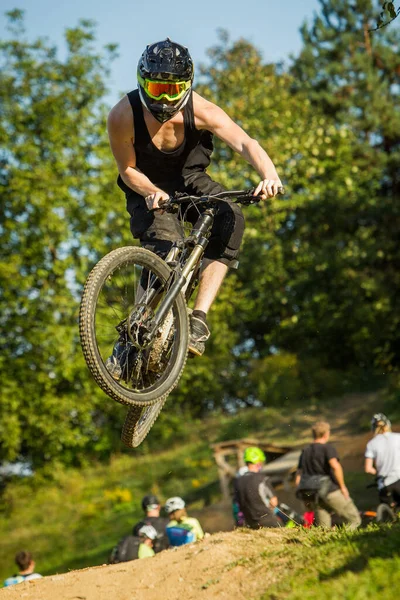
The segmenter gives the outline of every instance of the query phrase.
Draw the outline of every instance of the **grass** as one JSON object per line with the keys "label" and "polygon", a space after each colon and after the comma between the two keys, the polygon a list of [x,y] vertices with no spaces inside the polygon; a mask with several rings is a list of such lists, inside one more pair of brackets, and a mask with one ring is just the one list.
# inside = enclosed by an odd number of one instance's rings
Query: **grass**
{"label": "grass", "polygon": [[122,536],[130,532],[134,524],[142,517],[141,498],[148,492],[157,493],[162,500],[174,495],[191,496],[195,507],[202,508],[201,493],[196,496],[196,492],[217,478],[217,470],[206,443],[200,442],[161,453],[156,456],[122,456],[112,459],[109,465],[96,466],[80,471],[71,470],[54,472],[52,482],[41,481],[40,476],[14,482],[8,486],[2,500],[4,508],[0,514],[0,534],[2,541],[0,548],[0,582],[15,571],[14,556],[18,550],[27,549],[34,553],[38,571],[44,575],[102,564],[107,561],[112,548]]}
{"label": "grass", "polygon": [[[112,548],[122,536],[130,532],[134,523],[142,517],[140,503],[143,495],[150,492],[155,493],[163,500],[170,496],[181,495],[189,501],[191,509],[201,509],[205,503],[219,500],[218,474],[209,443],[235,438],[254,437],[285,445],[301,445],[309,440],[309,425],[321,412],[321,407],[316,406],[289,411],[281,411],[277,409],[248,409],[231,416],[217,414],[203,422],[187,423],[187,434],[183,435],[176,446],[156,453],[143,454],[136,451],[111,458],[108,465],[96,465],[80,470],[54,470],[51,482],[39,475],[10,483],[0,500],[0,582],[15,571],[14,557],[17,550],[28,549],[34,553],[38,572],[46,575],[102,564],[107,561]],[[369,530],[352,534],[338,533],[338,538],[319,532],[294,533],[296,541],[287,546],[284,555],[268,555],[268,561],[285,563],[288,573],[273,594],[262,598],[298,598],[297,578],[301,579],[304,590],[302,597],[312,597],[312,586],[317,582],[329,591],[332,581],[346,580],[350,590],[358,577],[371,577],[371,589],[375,589],[374,576],[381,572],[383,560],[387,568],[386,578],[394,578],[399,564],[379,550],[385,530]],[[346,480],[359,508],[372,508],[376,502],[376,490],[366,490],[365,486],[370,481],[363,473],[346,474]],[[341,407],[335,402],[331,409],[322,407],[327,418]],[[357,598],[362,596],[341,596],[325,596],[331,598]],[[368,569],[363,557],[364,547],[366,551]],[[368,554],[373,546],[376,551],[373,556]]]}
{"label": "grass", "polygon": [[258,567],[270,569],[277,565],[278,581],[261,596],[258,600],[312,600],[374,600],[385,599],[398,589],[400,584],[400,524],[383,526],[371,525],[367,528],[352,532],[342,529],[326,532],[318,530],[294,532],[286,541],[286,548],[263,552]]}

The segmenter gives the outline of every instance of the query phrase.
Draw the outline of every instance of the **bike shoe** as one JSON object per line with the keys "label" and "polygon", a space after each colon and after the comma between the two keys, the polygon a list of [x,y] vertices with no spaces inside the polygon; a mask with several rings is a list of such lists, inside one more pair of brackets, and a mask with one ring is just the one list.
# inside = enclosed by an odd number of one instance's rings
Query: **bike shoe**
{"label": "bike shoe", "polygon": [[189,353],[193,354],[197,356],[201,356],[205,350],[205,343],[210,336],[210,331],[206,322],[190,313],[190,332],[189,345],[188,347]]}
{"label": "bike shoe", "polygon": [[105,365],[107,370],[116,382],[121,380],[127,381],[129,378],[128,366],[133,362],[133,354],[136,352],[131,343],[125,341],[121,339],[116,342],[111,356],[106,361]]}

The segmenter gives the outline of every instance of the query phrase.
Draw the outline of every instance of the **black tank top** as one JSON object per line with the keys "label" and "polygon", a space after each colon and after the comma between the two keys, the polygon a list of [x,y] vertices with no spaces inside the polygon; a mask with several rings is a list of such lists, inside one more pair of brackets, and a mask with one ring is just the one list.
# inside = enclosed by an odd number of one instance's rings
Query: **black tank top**
{"label": "black tank top", "polygon": [[[170,152],[164,152],[160,150],[153,144],[144,119],[142,103],[137,89],[128,93],[128,98],[131,105],[134,119],[135,139],[134,145],[136,156],[136,168],[144,174],[156,185],[168,193],[179,190],[193,181],[198,173],[205,171],[210,162],[210,157],[213,150],[212,133],[206,130],[197,130],[195,126],[193,103],[193,98],[191,93],[183,110],[184,118],[184,141],[178,148]],[[125,193],[135,194],[118,176],[118,185]]]}

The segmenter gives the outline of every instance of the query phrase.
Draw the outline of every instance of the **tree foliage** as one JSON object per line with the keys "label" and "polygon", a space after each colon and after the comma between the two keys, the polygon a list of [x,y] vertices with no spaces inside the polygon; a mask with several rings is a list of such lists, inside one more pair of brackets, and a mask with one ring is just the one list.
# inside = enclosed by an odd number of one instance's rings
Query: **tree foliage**
{"label": "tree foliage", "polygon": [[[363,373],[396,371],[399,365],[399,191],[400,127],[399,98],[399,33],[392,27],[369,33],[377,5],[371,1],[321,0],[321,12],[310,26],[302,27],[303,47],[289,71],[264,62],[258,50],[244,39],[232,43],[223,31],[218,45],[209,50],[209,64],[201,70],[197,91],[220,106],[270,153],[284,181],[286,196],[245,209],[246,227],[239,269],[229,275],[210,314],[212,334],[205,357],[191,361],[142,450],[176,439],[189,416],[196,417],[215,409],[233,410],[240,406],[303,403],[360,383]],[[35,467],[60,462],[73,463],[121,449],[117,436],[125,412],[100,391],[89,376],[79,348],[77,319],[80,291],[91,266],[107,251],[132,241],[123,197],[115,185],[116,169],[106,140],[104,95],[109,61],[116,52],[111,46],[101,56],[93,50],[94,26],[86,21],[66,32],[67,54],[64,60],[46,40],[27,41],[20,11],[10,13],[11,37],[0,43],[1,68],[0,91],[1,183],[0,231],[4,258],[0,264],[0,318],[1,330],[0,455],[3,460],[29,459]],[[246,188],[258,182],[255,171],[227,146],[217,141],[210,174],[228,188]]]}
{"label": "tree foliage", "polygon": [[64,61],[57,58],[57,49],[41,38],[33,42],[25,39],[21,11],[9,12],[11,38],[0,43],[1,65],[0,94],[1,114],[0,133],[2,150],[0,167],[1,189],[0,226],[3,259],[0,266],[1,388],[0,446],[3,459],[13,460],[22,454],[36,465],[59,458],[64,462],[75,462],[88,446],[101,448],[110,434],[100,428],[104,418],[102,397],[88,378],[79,349],[77,324],[78,290],[94,258],[122,240],[121,208],[116,206],[112,184],[114,173],[105,133],[105,108],[101,100],[106,91],[104,77],[115,50],[111,46],[103,57],[92,50],[94,36],[92,23],[84,21],[77,28],[66,30],[67,55]]}

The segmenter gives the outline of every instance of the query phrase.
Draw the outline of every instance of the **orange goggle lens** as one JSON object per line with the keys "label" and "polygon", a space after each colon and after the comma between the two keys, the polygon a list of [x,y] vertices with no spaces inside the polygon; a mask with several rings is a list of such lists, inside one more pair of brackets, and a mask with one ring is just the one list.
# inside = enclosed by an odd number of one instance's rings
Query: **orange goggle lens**
{"label": "orange goggle lens", "polygon": [[192,82],[186,81],[178,82],[154,80],[138,78],[147,95],[153,99],[158,100],[165,98],[171,101],[180,99],[190,87]]}

